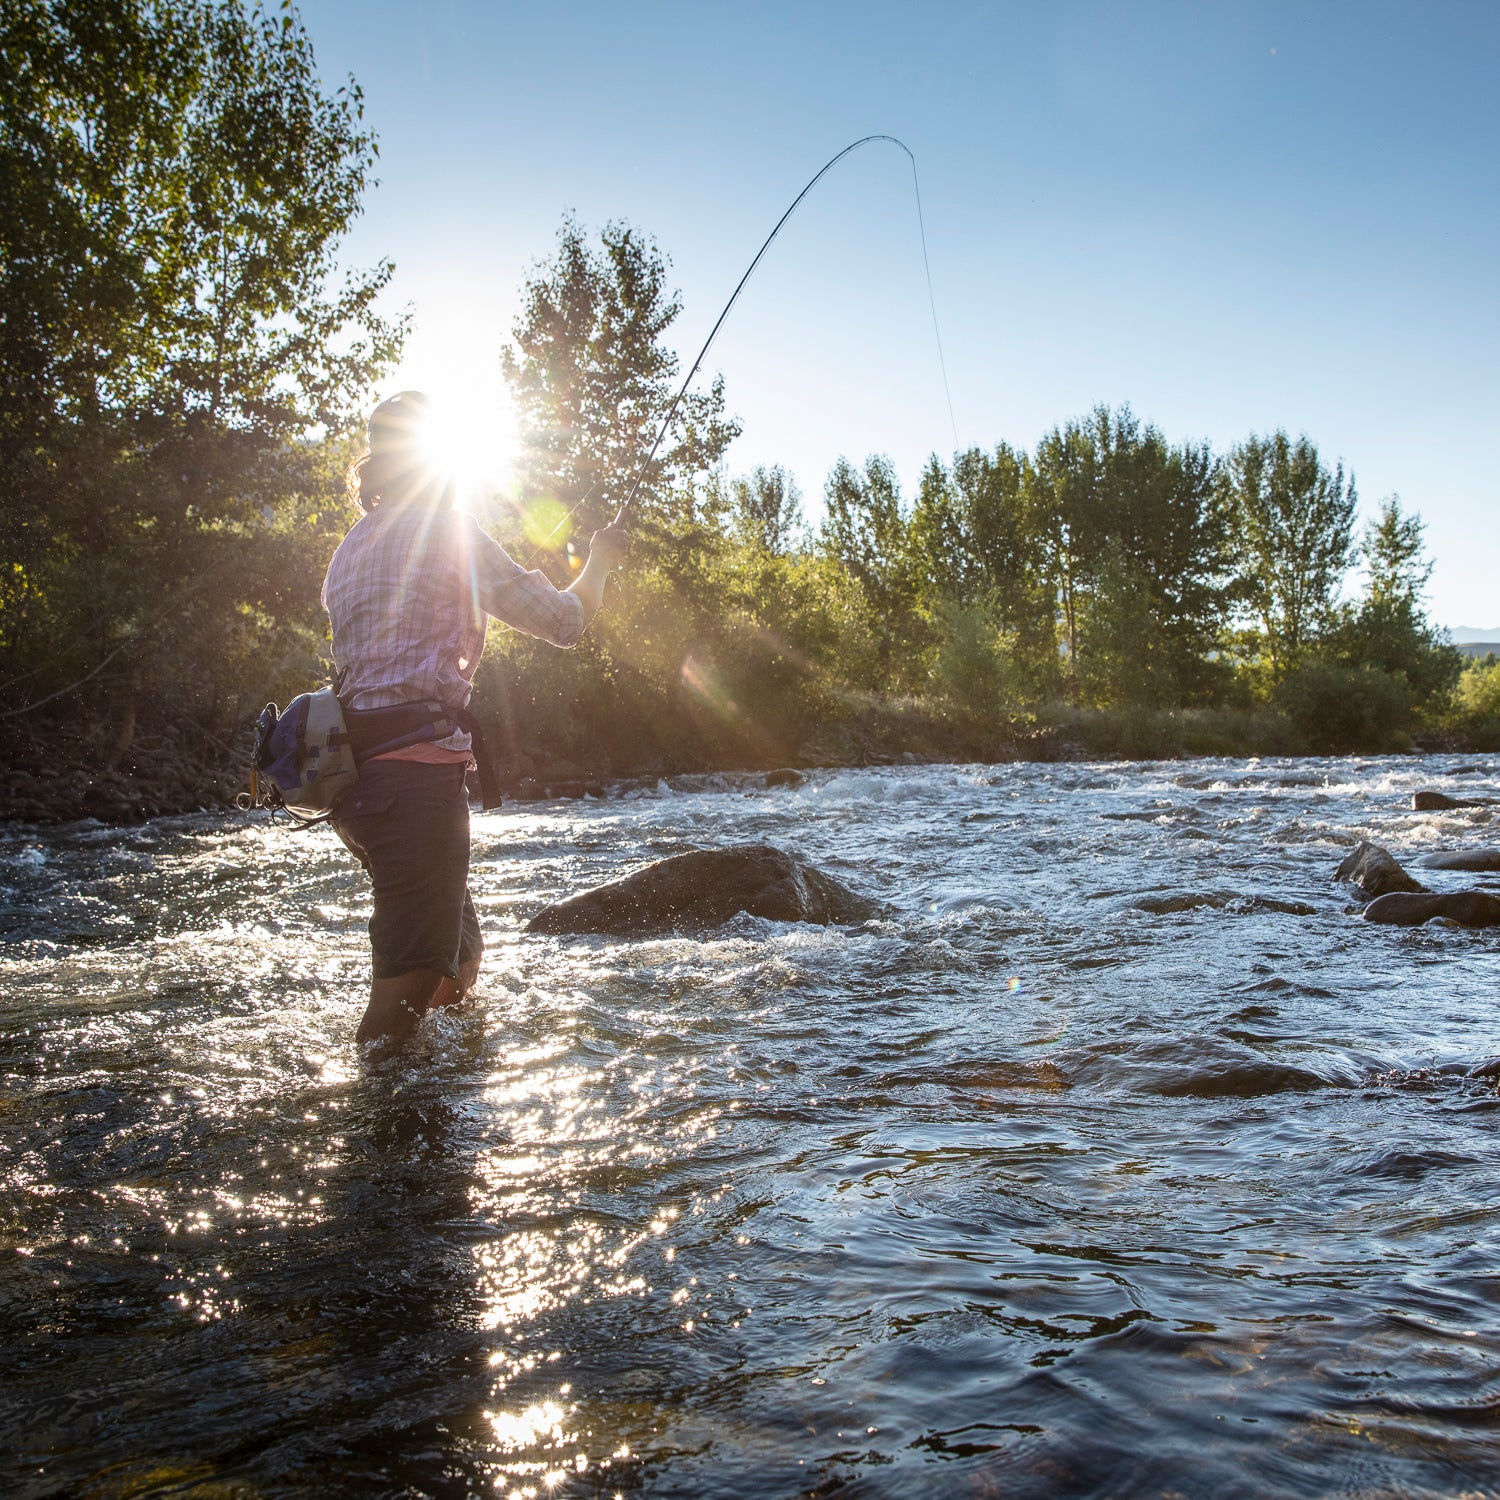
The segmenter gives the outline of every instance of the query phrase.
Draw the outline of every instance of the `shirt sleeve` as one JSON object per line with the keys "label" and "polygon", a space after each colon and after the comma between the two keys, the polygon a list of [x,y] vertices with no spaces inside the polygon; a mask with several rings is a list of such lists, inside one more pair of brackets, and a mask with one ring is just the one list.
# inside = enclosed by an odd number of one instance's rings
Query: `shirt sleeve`
{"label": "shirt sleeve", "polygon": [[576,645],[584,630],[583,602],[571,591],[557,589],[541,571],[525,569],[471,519],[469,544],[478,602],[484,612],[523,632],[565,649]]}

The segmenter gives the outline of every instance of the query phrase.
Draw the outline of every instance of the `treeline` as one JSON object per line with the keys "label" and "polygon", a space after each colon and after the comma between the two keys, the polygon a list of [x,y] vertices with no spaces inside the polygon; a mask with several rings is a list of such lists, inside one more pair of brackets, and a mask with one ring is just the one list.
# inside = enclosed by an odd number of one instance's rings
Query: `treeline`
{"label": "treeline", "polygon": [[[1357,533],[1354,483],[1303,438],[1253,436],[1222,455],[1105,407],[1056,427],[1028,452],[1002,444],[933,461],[908,496],[883,458],[834,468],[816,526],[784,470],[733,471],[735,424],[719,379],[687,395],[647,468],[637,468],[669,406],[679,366],[667,340],[680,307],[657,247],[624,224],[592,237],[565,221],[553,257],[531,278],[504,362],[525,440],[516,491],[481,508],[515,554],[565,580],[586,537],[639,481],[635,552],[621,591],[579,651],[563,654],[498,629],[479,673],[475,708],[494,721],[516,777],[621,774],[901,755],[1150,754],[1400,748],[1422,733],[1500,744],[1500,670],[1463,664],[1424,618],[1421,524],[1393,498]],[[374,311],[391,266],[349,272],[336,258],[377,160],[356,84],[325,90],[297,13],[216,0],[6,0],[0,55],[0,616],[0,813],[120,815],[186,805],[234,790],[255,711],[319,681],[329,668],[318,587],[332,549],[354,518],[342,478],[376,388],[398,358],[405,326]]]}
{"label": "treeline", "polygon": [[[821,520],[811,526],[791,477],[775,466],[733,477],[722,460],[735,434],[717,385],[677,420],[641,483],[640,543],[620,601],[581,651],[568,660],[507,634],[480,674],[481,699],[497,705],[519,763],[617,769],[900,754],[1313,752],[1408,749],[1413,735],[1495,737],[1483,664],[1470,668],[1426,618],[1423,597],[1430,572],[1419,519],[1392,496],[1358,529],[1356,483],[1303,436],[1253,435],[1221,455],[1202,442],[1173,442],[1129,410],[1101,407],[1048,431],[1030,453],[1004,443],[930,461],[914,494],[903,495],[889,460],[839,461],[824,486]],[[584,535],[631,489],[644,443],[618,440],[667,407],[677,366],[659,341],[677,313],[661,253],[628,226],[607,226],[593,247],[577,224],[565,222],[555,256],[533,278],[505,360],[526,438],[520,489],[501,525],[515,550],[565,570],[560,517]],[[622,425],[612,415],[633,399],[642,417]]]}

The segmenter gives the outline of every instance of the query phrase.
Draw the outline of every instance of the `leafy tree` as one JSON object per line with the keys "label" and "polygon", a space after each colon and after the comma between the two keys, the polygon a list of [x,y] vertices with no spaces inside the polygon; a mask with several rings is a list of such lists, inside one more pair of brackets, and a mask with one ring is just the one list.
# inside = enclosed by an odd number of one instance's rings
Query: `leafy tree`
{"label": "leafy tree", "polygon": [[1242,596],[1261,633],[1260,643],[1275,678],[1297,665],[1335,616],[1335,597],[1350,561],[1357,494],[1352,474],[1346,483],[1341,462],[1330,473],[1306,435],[1292,442],[1283,430],[1268,437],[1252,436],[1229,453],[1223,471],[1224,499],[1232,514]]}
{"label": "leafy tree", "polygon": [[908,544],[908,522],[903,512],[896,473],[888,457],[877,455],[868,458],[862,473],[840,457],[825,484],[825,516],[819,541],[824,555],[843,565],[860,589],[883,643],[879,656],[880,679],[869,686],[894,688],[903,677],[902,667],[915,665],[901,643],[919,633],[915,590]]}
{"label": "leafy tree", "polygon": [[[222,0],[0,0],[0,358],[8,386],[0,410],[0,507],[8,588],[0,594],[0,672],[19,701],[10,718],[53,704],[116,718],[113,746],[127,747],[142,694],[168,716],[211,712],[217,663],[245,660],[288,610],[305,620],[316,608],[317,551],[338,526],[338,478],[318,435],[345,429],[401,341],[402,325],[378,318],[372,307],[392,268],[340,274],[333,255],[370,182],[376,153],[355,84],[324,93],[305,30],[289,5],[274,13]],[[318,539],[304,548],[283,523],[294,514]]]}
{"label": "leafy tree", "polygon": [[[595,249],[571,216],[562,222],[554,258],[537,266],[525,285],[522,309],[512,329],[514,343],[502,351],[503,368],[520,418],[523,500],[535,508],[527,533],[534,544],[563,545],[568,529],[552,530],[576,506],[575,527],[586,534],[612,516],[640,470],[675,393],[680,360],[662,341],[682,310],[680,294],[667,287],[668,261],[653,241],[625,223],[606,224]],[[693,478],[713,468],[741,429],[726,415],[722,377],[716,376],[706,391],[688,391],[676,413],[661,448],[642,476],[639,516],[678,528],[703,519],[695,511]]]}
{"label": "leafy tree", "polygon": [[1141,425],[1128,406],[1115,411],[1100,405],[1086,419],[1069,422],[1042,437],[1030,474],[1037,527],[1046,541],[1044,566],[1057,602],[1073,689],[1098,703],[1167,703],[1211,697],[1216,682],[1211,655],[1219,640],[1229,605],[1227,537],[1214,460],[1206,444],[1171,447],[1156,427]]}
{"label": "leafy tree", "polygon": [[783,556],[790,552],[802,524],[801,494],[793,479],[782,466],[758,466],[747,476],[734,479],[729,486],[729,505],[733,526],[740,537],[774,556]]}
{"label": "leafy tree", "polygon": [[1448,697],[1464,666],[1463,655],[1432,626],[1424,613],[1423,597],[1433,564],[1426,558],[1421,517],[1403,512],[1398,495],[1384,499],[1376,516],[1367,523],[1359,545],[1359,557],[1367,572],[1367,591],[1357,605],[1346,608],[1327,638],[1329,656],[1350,666],[1368,666],[1404,680],[1418,705],[1430,708]]}
{"label": "leafy tree", "polygon": [[1500,731],[1500,660],[1492,652],[1484,658],[1470,661],[1464,668],[1458,682],[1455,697],[1460,714],[1477,726],[1486,726],[1491,732],[1491,739]]}
{"label": "leafy tree", "polygon": [[1078,683],[1078,662],[1081,648],[1080,607],[1087,594],[1106,534],[1100,488],[1098,456],[1087,432],[1075,421],[1047,432],[1038,443],[1031,470],[1034,513],[1044,552],[1046,573],[1055,596],[1070,685],[1076,695]]}
{"label": "leafy tree", "polygon": [[1382,501],[1377,516],[1367,523],[1359,548],[1359,556],[1369,574],[1368,597],[1372,602],[1418,608],[1433,570],[1433,563],[1425,557],[1424,526],[1419,515],[1403,513],[1399,496],[1393,494]]}

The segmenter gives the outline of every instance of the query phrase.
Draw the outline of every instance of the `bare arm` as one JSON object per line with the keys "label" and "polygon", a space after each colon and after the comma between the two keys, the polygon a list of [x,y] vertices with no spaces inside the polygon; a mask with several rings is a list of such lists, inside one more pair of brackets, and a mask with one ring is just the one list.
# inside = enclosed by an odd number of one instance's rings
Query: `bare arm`
{"label": "bare arm", "polygon": [[583,607],[584,625],[586,629],[603,604],[605,586],[609,576],[623,561],[629,547],[629,535],[622,525],[615,524],[594,533],[591,539],[588,558],[580,574],[567,589],[578,597]]}

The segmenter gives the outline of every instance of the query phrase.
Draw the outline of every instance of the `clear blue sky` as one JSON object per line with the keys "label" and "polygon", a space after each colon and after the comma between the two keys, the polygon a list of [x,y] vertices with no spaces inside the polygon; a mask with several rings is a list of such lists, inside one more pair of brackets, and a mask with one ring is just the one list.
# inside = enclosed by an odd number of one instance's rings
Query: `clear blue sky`
{"label": "clear blue sky", "polygon": [[[1500,3],[1089,3],[701,3],[517,4],[456,0],[301,0],[324,78],[358,77],[381,145],[380,183],[345,251],[351,261],[396,260],[391,306],[411,305],[417,328],[397,383],[466,391],[507,430],[495,364],[529,263],[549,254],[564,209],[591,227],[619,217],[651,233],[669,255],[686,303],[676,343],[690,359],[755,249],[802,183],[843,144],[871,131],[900,135],[918,157],[936,297],[961,443],[1032,445],[1047,428],[1100,402],[1129,404],[1173,439],[1205,437],[1221,450],[1253,430],[1303,432],[1356,473],[1365,512],[1393,490],[1424,518],[1435,566],[1431,615],[1446,626],[1500,626],[1500,275]],[[745,426],[730,467],[781,461],[795,472],[813,512],[834,459],[888,452],[910,488],[928,452],[952,453],[905,156],[871,147],[840,164],[783,232],[709,356]]]}

